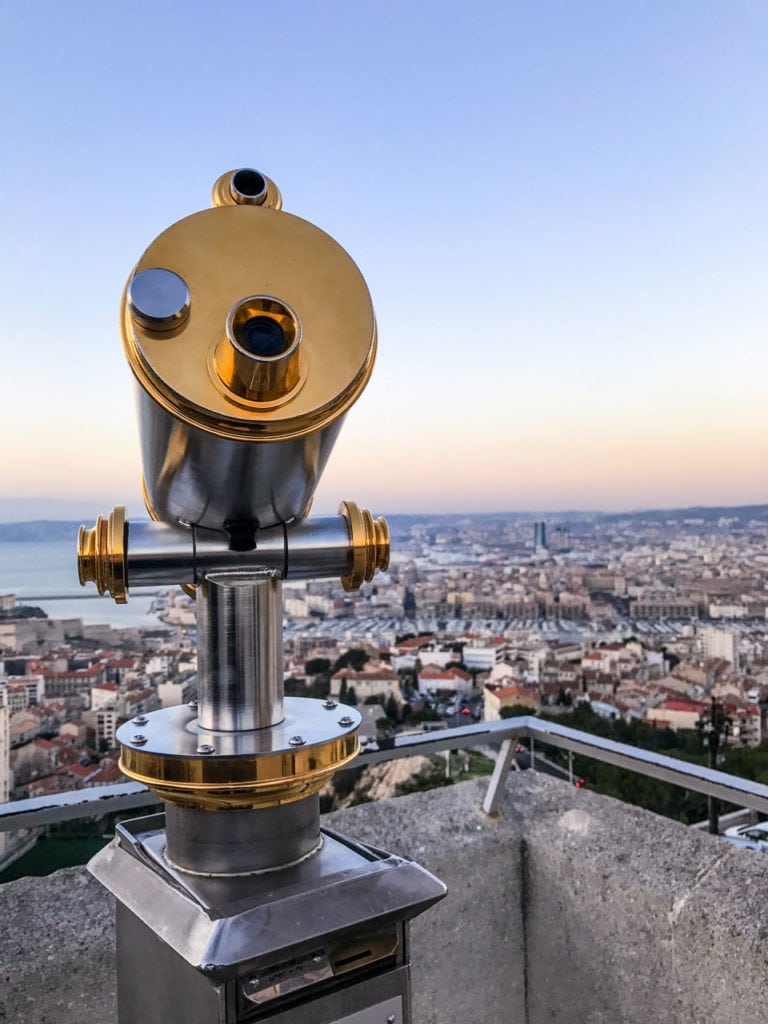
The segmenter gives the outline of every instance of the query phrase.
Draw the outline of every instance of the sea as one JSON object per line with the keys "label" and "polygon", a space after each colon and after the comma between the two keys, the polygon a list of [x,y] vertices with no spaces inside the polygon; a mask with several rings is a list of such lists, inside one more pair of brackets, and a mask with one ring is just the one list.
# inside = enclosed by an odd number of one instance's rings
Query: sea
{"label": "sea", "polygon": [[0,541],[0,594],[14,593],[18,604],[29,604],[40,608],[51,618],[78,618],[87,624],[107,624],[115,628],[141,627],[157,628],[163,625],[151,609],[156,592],[139,591],[129,594],[127,604],[118,605],[107,595],[100,597],[93,583],[81,588],[78,580],[75,536],[71,540],[33,541]]}

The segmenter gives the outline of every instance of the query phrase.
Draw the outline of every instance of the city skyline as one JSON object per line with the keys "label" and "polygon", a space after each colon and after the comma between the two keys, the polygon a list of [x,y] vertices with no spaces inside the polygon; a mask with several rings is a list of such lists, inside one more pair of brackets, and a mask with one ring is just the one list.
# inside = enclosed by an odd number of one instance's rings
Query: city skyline
{"label": "city skyline", "polygon": [[762,116],[768,94],[768,9],[754,2],[727,9],[684,3],[589,7],[481,4],[468,22],[461,3],[320,9],[298,1],[280,6],[254,50],[257,8],[233,3],[218,21],[201,3],[109,9],[90,2],[45,12],[12,3],[3,10],[5,122],[0,279],[6,362],[0,381],[0,428],[4,437],[0,499],[74,500],[95,515],[118,503],[140,513],[140,465],[131,380],[115,326],[121,289],[141,251],[171,222],[207,206],[214,178],[229,167],[254,164],[279,182],[287,210],[318,224],[347,248],[367,279],[379,320],[379,358],[369,387],[351,412],[317,493],[314,510],[329,513],[344,496],[389,513],[671,508],[764,503],[768,424],[764,404],[768,203],[764,183],[768,143]]}

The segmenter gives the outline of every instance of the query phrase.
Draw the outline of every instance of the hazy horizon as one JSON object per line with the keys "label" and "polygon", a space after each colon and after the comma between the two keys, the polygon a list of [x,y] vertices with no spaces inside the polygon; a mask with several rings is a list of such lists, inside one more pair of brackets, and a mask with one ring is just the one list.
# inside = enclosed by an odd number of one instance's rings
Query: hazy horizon
{"label": "hazy horizon", "polygon": [[[462,507],[448,509],[388,508],[370,509],[376,514],[426,516],[462,516],[479,515],[518,516],[605,515],[624,514],[631,515],[658,512],[676,512],[694,509],[713,509],[762,508],[768,506],[767,502],[697,504],[672,506],[652,506],[617,508],[583,507],[539,508],[490,508],[481,510]],[[79,520],[89,525],[100,515],[105,515],[113,508],[115,503],[101,505],[83,500],[68,500],[25,498],[0,498],[0,525],[30,522],[74,522]],[[146,510],[138,503],[127,508],[128,518],[147,519]],[[313,505],[312,515],[329,515],[337,512],[335,507],[319,508]]]}

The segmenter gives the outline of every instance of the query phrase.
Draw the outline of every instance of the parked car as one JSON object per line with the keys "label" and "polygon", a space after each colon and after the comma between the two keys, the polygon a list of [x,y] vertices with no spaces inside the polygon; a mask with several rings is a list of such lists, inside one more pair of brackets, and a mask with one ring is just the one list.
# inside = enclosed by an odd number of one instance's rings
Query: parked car
{"label": "parked car", "polygon": [[759,852],[768,852],[768,820],[752,825],[733,826],[725,830],[724,835],[725,839],[734,845]]}

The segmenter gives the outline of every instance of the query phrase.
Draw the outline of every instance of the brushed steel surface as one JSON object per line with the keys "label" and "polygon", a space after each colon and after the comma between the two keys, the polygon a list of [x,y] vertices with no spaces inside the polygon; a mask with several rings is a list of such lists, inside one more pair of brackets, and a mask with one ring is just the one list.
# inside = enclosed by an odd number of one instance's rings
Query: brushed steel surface
{"label": "brushed steel surface", "polygon": [[166,843],[165,856],[170,865],[182,871],[205,875],[221,875],[226,876],[266,871],[296,863],[320,849],[321,840],[320,831],[319,797],[315,795],[286,805],[249,810],[235,809],[210,811],[166,805]]}
{"label": "brushed steel surface", "polygon": [[[168,866],[164,856],[165,839],[161,816],[118,825],[115,839],[89,862],[88,869],[116,898],[157,933],[190,964],[219,983],[289,958],[303,949],[314,949],[330,938],[345,940],[374,934],[398,922],[409,921],[445,896],[445,886],[424,868],[402,858],[386,854],[323,828],[323,845],[317,854],[299,863],[274,872],[226,877],[193,875]],[[404,956],[408,943],[401,943],[396,956]]]}
{"label": "brushed steel surface", "polygon": [[249,551],[231,551],[227,535],[218,531],[153,522],[128,522],[125,550],[127,588],[177,583],[200,583],[206,574],[213,571],[271,569],[279,572],[284,579],[308,579],[344,575],[352,570],[353,551],[346,519],[340,515],[302,519],[284,526],[277,526],[257,531],[254,537],[255,547]]}
{"label": "brushed steel surface", "polygon": [[265,569],[208,573],[204,578],[197,595],[199,724],[201,728],[213,732],[262,729],[280,723],[283,718],[282,597],[279,572]]}
{"label": "brushed steel surface", "polygon": [[[120,770],[128,777],[148,785],[167,802],[208,810],[238,807],[261,807],[288,803],[317,793],[328,778],[355,757],[359,749],[357,733],[361,716],[351,707],[341,715],[321,701],[303,698],[284,699],[285,719],[275,726],[260,729],[216,732],[201,728],[194,706],[174,707],[147,714],[139,742],[135,741],[136,728],[131,722],[116,731],[121,748]],[[294,742],[298,736],[304,741],[299,746]]]}
{"label": "brushed steel surface", "polygon": [[183,522],[221,531],[227,522],[249,522],[262,528],[301,518],[312,498],[343,423],[344,415],[313,433],[288,440],[275,440],[268,444],[224,438],[189,425],[173,416],[141,388],[137,388],[143,470],[147,497],[155,516],[165,522]]}
{"label": "brushed steel surface", "polygon": [[[196,751],[200,742],[213,745],[217,755],[224,758],[235,758],[287,753],[296,754],[288,740],[297,733],[303,736],[309,748],[322,745],[334,738],[355,733],[361,722],[361,714],[353,707],[339,705],[334,709],[325,709],[323,701],[307,698],[285,697],[283,701],[284,717],[280,723],[268,729],[230,732],[218,732],[204,728],[198,720],[197,709],[184,705],[159,710],[147,714],[147,722],[141,729],[148,740],[142,749],[144,753],[151,751],[164,755],[198,759]],[[130,744],[131,737],[138,729],[129,721],[119,728],[116,734],[119,744]],[[351,723],[345,726],[339,725],[342,717],[350,718]]]}

